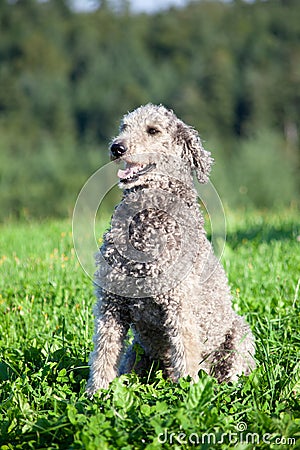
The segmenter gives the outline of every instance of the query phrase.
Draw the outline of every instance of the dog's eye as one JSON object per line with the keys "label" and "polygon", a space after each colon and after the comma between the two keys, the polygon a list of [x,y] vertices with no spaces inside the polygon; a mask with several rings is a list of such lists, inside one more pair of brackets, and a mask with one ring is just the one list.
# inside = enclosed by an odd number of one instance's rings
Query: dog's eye
{"label": "dog's eye", "polygon": [[122,132],[125,131],[128,127],[128,125],[124,123],[123,123],[120,128],[121,133]]}
{"label": "dog's eye", "polygon": [[154,127],[148,127],[147,129],[147,133],[151,135],[154,135],[159,133],[161,131]]}

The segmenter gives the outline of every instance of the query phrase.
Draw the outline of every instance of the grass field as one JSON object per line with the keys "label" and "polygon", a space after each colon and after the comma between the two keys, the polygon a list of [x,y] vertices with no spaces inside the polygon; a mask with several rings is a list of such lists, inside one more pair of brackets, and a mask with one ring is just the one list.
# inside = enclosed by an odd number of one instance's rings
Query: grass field
{"label": "grass field", "polygon": [[228,449],[300,449],[299,319],[300,247],[300,220],[295,211],[279,215],[259,214],[227,216],[228,228],[226,249],[223,261],[230,280],[235,306],[247,319],[256,337],[257,347],[257,369],[247,378],[241,378],[237,384],[219,384],[202,372],[196,385],[183,378],[177,385],[163,379],[159,371],[149,374],[148,379],[139,379],[134,374],[116,379],[107,391],[102,391],[91,401],[86,397],[84,389],[88,372],[87,364],[93,330],[92,306],[94,302],[92,282],[82,271],[72,247],[71,224],[67,222],[52,222],[40,224],[2,224],[0,231],[0,449],[83,449],[94,450],[117,449]]}

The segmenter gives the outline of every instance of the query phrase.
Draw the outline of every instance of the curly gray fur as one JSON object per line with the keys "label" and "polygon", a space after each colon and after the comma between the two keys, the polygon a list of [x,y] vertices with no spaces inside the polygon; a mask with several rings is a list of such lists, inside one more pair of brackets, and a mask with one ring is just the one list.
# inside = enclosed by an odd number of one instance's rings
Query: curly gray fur
{"label": "curly gray fur", "polygon": [[[120,185],[124,192],[121,203],[116,207],[109,230],[104,236],[103,244],[96,258],[97,270],[95,275],[96,293],[94,348],[90,358],[90,375],[87,387],[88,394],[93,395],[99,388],[106,388],[117,375],[135,370],[140,373],[148,368],[153,361],[158,361],[166,376],[176,381],[183,376],[190,375],[195,381],[201,368],[221,381],[234,381],[241,373],[248,374],[254,366],[254,338],[245,320],[232,310],[230,292],[225,272],[213,253],[211,245],[206,236],[194,186],[192,173],[195,173],[201,183],[207,182],[213,160],[209,152],[204,150],[198,133],[176,117],[174,113],[162,106],[147,104],[124,116],[121,123],[119,135],[111,142],[111,158],[124,163],[126,168],[119,171]],[[143,347],[144,353],[142,359],[136,365],[135,348],[136,342]],[[130,327],[134,332],[134,342],[129,348],[125,348],[126,336]]]}

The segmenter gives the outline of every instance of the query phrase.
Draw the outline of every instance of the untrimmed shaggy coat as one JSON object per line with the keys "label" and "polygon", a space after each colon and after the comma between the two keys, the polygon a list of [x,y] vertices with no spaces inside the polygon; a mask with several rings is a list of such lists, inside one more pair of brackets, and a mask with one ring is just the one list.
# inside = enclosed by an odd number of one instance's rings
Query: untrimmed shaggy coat
{"label": "untrimmed shaggy coat", "polygon": [[[99,388],[106,388],[117,375],[135,370],[140,373],[150,368],[156,360],[166,376],[175,381],[188,374],[196,381],[199,370],[203,369],[221,381],[234,381],[241,373],[248,374],[254,366],[254,340],[248,324],[232,310],[230,291],[225,272],[213,253],[211,245],[206,236],[193,182],[193,172],[202,184],[208,181],[212,160],[210,153],[204,150],[197,132],[177,118],[174,113],[164,107],[147,104],[124,116],[119,133],[110,146],[111,157],[124,165],[118,172],[123,193],[122,201],[115,210],[109,231],[105,234],[103,244],[96,258],[97,270],[95,277],[96,293],[94,349],[90,358],[90,375],[87,387],[88,394],[93,395]],[[130,346],[126,346],[128,329],[133,330],[134,340]],[[141,358],[135,357],[136,343],[144,350]]]}

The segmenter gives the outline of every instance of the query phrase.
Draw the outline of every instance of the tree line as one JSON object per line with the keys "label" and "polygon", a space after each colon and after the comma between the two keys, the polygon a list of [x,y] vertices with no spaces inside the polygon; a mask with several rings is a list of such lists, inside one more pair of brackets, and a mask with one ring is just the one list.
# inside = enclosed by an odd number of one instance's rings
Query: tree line
{"label": "tree line", "polygon": [[152,14],[133,13],[127,0],[102,1],[94,12],[76,13],[66,0],[18,0],[12,1],[0,0],[0,172],[1,194],[0,217],[41,216],[64,216],[70,212],[82,183],[99,165],[107,160],[107,143],[116,132],[119,119],[125,112],[147,102],[162,103],[173,109],[179,117],[199,130],[206,146],[216,157],[213,179],[222,199],[231,206],[273,207],[297,202],[300,189],[299,177],[300,59],[300,2],[296,0],[216,1],[191,1],[183,8],[172,8]]}

